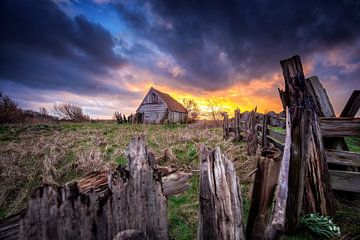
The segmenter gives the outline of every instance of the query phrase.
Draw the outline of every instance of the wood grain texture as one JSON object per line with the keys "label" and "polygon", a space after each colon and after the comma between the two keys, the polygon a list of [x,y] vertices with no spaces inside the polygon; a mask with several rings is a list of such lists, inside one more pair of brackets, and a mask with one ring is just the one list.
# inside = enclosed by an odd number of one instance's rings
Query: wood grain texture
{"label": "wood grain texture", "polygon": [[271,211],[271,207],[275,189],[278,179],[279,172],[281,160],[281,151],[275,148],[264,148],[258,160],[252,194],[248,220],[246,228],[246,239],[260,240],[264,239],[266,234],[266,228],[269,221],[269,215]]}
{"label": "wood grain texture", "polygon": [[339,190],[360,193],[360,173],[358,172],[350,172],[335,170],[329,170],[331,178],[332,185],[334,189]]}
{"label": "wood grain texture", "polygon": [[275,130],[268,129],[267,132],[268,135],[272,138],[281,143],[284,143],[285,141],[285,134],[274,131]]}
{"label": "wood grain texture", "polygon": [[360,153],[351,152],[347,151],[329,150],[325,150],[325,154],[327,162],[329,163],[347,166],[356,167],[360,167]]}
{"label": "wood grain texture", "polygon": [[352,94],[346,104],[343,110],[340,115],[340,117],[354,117],[358,112],[360,108],[360,90],[354,90]]}
{"label": "wood grain texture", "polygon": [[275,192],[275,197],[274,195],[275,202],[270,222],[267,227],[265,239],[272,240],[279,239],[283,233],[285,229],[286,219],[286,213],[288,193],[289,189],[288,187],[289,171],[291,151],[291,123],[288,108],[286,108],[286,131],[285,146],[283,152],[280,169],[278,180]]}
{"label": "wood grain texture", "polygon": [[353,136],[360,136],[360,118],[354,118],[343,117],[339,118],[320,118],[320,122],[321,134],[325,137],[332,137]]}
{"label": "wood grain texture", "polygon": [[201,145],[200,150],[200,192],[199,201],[200,205],[199,214],[198,235],[197,239],[201,240],[214,239],[219,239],[240,240],[245,239],[244,234],[244,230],[242,202],[239,182],[233,163],[223,155],[221,154],[219,146],[214,150],[213,150]]}

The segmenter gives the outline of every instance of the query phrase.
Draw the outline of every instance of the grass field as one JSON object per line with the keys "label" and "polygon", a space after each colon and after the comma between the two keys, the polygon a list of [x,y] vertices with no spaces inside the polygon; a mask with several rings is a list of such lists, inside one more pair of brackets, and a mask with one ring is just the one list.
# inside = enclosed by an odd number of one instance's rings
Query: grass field
{"label": "grass field", "polygon": [[[1,190],[0,197],[0,219],[17,211],[24,207],[32,191],[43,182],[60,185],[83,176],[91,171],[114,167],[118,164],[126,164],[124,150],[132,137],[142,134],[146,135],[149,150],[157,156],[161,156],[166,148],[171,148],[176,156],[178,161],[164,163],[164,165],[175,165],[184,169],[198,169],[198,144],[204,144],[210,147],[220,146],[222,150],[234,163],[240,178],[244,205],[244,211],[247,215],[250,203],[251,189],[251,179],[247,176],[256,167],[256,159],[245,155],[243,143],[236,143],[222,140],[222,128],[203,128],[198,125],[119,125],[107,123],[65,123],[67,124],[43,125],[13,125],[0,127],[0,168],[1,172],[0,181]],[[199,176],[195,173],[191,181],[191,188],[183,194],[169,197],[168,206],[168,214],[170,226],[170,234],[175,239],[196,239],[199,184]],[[353,223],[360,219],[359,202],[340,199],[338,203],[341,211],[335,219],[345,232],[360,233],[359,229]],[[313,239],[309,234],[299,233],[294,236],[287,236],[283,239]]]}

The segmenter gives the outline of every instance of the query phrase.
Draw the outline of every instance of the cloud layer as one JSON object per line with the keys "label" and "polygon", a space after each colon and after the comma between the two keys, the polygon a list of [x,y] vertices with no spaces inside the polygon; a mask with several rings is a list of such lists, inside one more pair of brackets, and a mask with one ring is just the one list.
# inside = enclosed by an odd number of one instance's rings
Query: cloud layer
{"label": "cloud layer", "polygon": [[[360,89],[360,3],[356,1],[302,1],[301,4],[286,0],[225,1],[167,1],[163,0],[149,1],[96,1],[90,2],[35,0],[2,0],[0,4],[0,21],[2,26],[0,30],[0,88],[16,98],[22,105],[34,108],[37,104],[48,104],[52,101],[74,101],[89,106],[89,113],[95,116],[110,116],[113,111],[124,109],[127,114],[134,110],[148,86],[154,85],[178,96],[191,96],[201,99],[208,97],[227,98],[224,102],[242,106],[259,105],[260,109],[280,109],[276,90],[282,83],[279,60],[300,53],[307,75],[318,75],[328,91],[338,113],[353,89]],[[34,98],[33,104],[26,104],[25,91]],[[45,100],[32,92],[54,96]],[[111,107],[102,108],[104,102]]]}

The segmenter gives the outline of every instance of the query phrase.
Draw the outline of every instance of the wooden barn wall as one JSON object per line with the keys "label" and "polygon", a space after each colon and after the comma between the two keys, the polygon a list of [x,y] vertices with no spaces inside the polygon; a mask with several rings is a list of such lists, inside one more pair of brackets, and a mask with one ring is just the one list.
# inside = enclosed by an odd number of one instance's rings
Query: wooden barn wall
{"label": "wooden barn wall", "polygon": [[183,123],[185,122],[186,114],[184,113],[176,112],[172,112],[172,110],[169,114],[168,119],[170,124],[171,123]]}
{"label": "wooden barn wall", "polygon": [[138,112],[140,112],[144,114],[144,123],[160,123],[160,122],[163,118],[165,114],[167,107],[164,103],[160,102],[161,103],[154,103],[144,104],[139,107]]}

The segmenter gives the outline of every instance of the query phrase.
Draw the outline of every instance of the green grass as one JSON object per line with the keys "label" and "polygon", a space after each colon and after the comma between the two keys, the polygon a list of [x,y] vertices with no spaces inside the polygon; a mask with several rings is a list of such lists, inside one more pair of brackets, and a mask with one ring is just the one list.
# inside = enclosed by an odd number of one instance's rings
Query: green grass
{"label": "green grass", "polygon": [[350,151],[355,152],[360,152],[360,137],[345,137],[345,140],[348,146]]}
{"label": "green grass", "polygon": [[116,159],[116,163],[119,165],[124,167],[127,166],[128,162],[128,160],[123,156],[118,156]]}
{"label": "green grass", "polygon": [[170,196],[168,199],[168,210],[169,226],[170,236],[177,240],[181,240],[196,239],[197,229],[197,213],[199,205],[198,199],[199,193],[199,177],[197,174],[192,177],[191,183],[191,187],[184,193],[174,196]]}
{"label": "green grass", "polygon": [[285,135],[286,131],[286,130],[280,127],[276,127],[268,126],[268,128],[276,132],[280,133],[284,133]]}

